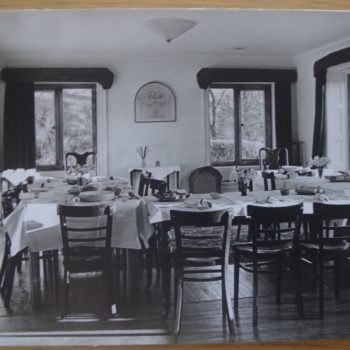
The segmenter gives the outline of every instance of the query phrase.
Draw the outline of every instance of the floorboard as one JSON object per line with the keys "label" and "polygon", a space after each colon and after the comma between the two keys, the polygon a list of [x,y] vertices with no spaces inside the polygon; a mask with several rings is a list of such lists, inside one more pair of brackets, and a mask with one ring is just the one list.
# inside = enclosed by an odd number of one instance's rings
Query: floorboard
{"label": "floorboard", "polygon": [[[275,303],[274,292],[274,279],[268,276],[259,277],[259,324],[255,329],[252,325],[252,275],[241,270],[239,311],[235,314],[234,334],[230,334],[227,327],[223,325],[221,307],[221,288],[219,282],[209,283],[192,283],[185,286],[185,295],[180,336],[172,336],[173,315],[167,320],[161,320],[161,288],[153,284],[149,294],[145,293],[145,270],[140,270],[135,299],[128,301],[121,296],[118,300],[118,315],[110,318],[106,317],[108,309],[107,299],[103,290],[102,275],[92,274],[72,278],[69,314],[65,320],[60,319],[60,307],[56,302],[51,290],[42,285],[43,307],[38,311],[32,310],[29,274],[29,263],[25,262],[21,273],[16,275],[10,311],[6,309],[0,301],[0,345],[97,345],[178,344],[266,341],[349,338],[348,324],[350,320],[350,289],[345,280],[340,299],[335,301],[333,290],[333,277],[330,272],[326,272],[325,320],[318,320],[318,306],[312,272],[308,267],[303,267],[303,297],[306,316],[305,320],[298,320],[292,289],[293,276],[286,276],[283,281],[281,306]],[[230,266],[228,279],[233,291],[233,267]]]}

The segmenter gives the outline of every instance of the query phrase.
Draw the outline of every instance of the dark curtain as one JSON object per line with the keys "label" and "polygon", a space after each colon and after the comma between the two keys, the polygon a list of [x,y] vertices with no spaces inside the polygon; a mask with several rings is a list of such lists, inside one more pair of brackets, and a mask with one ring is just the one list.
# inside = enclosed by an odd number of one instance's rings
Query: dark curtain
{"label": "dark curtain", "polygon": [[297,159],[293,159],[292,144],[292,126],[291,103],[291,83],[275,83],[275,108],[276,136],[276,147],[288,148],[288,153],[290,156],[289,163],[294,164],[300,160]]}
{"label": "dark curtain", "polygon": [[316,77],[315,96],[315,114],[314,131],[313,140],[312,157],[317,156],[323,156],[325,152],[325,122],[326,124],[325,105],[326,83],[325,74],[320,74]]}
{"label": "dark curtain", "polygon": [[7,83],[5,93],[4,118],[4,169],[27,168],[35,168],[35,126],[34,103],[34,83],[30,82],[28,83]]}

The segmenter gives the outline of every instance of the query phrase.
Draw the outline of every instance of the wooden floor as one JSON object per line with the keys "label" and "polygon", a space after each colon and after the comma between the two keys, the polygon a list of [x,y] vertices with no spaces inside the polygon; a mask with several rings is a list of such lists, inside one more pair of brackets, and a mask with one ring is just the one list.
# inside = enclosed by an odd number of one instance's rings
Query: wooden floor
{"label": "wooden floor", "polygon": [[[232,335],[222,323],[220,292],[220,283],[193,283],[186,286],[181,332],[178,337],[172,336],[173,315],[166,321],[161,320],[161,289],[154,284],[151,289],[151,294],[145,293],[145,273],[140,264],[136,295],[129,303],[122,295],[118,300],[118,316],[111,318],[107,318],[106,298],[103,292],[103,281],[101,275],[93,274],[73,278],[72,283],[69,314],[66,320],[60,320],[60,310],[50,289],[43,286],[43,307],[38,311],[32,311],[28,265],[26,261],[22,273],[16,275],[15,283],[10,312],[0,305],[0,345],[110,345],[143,344],[198,343],[239,342],[342,338],[349,337],[350,303],[350,288],[345,286],[342,291],[340,300],[335,301],[332,291],[332,276],[328,276],[326,292],[326,309],[324,321],[318,319],[318,307],[310,271],[304,271],[304,303],[306,314],[306,320],[298,320],[292,291],[290,278],[284,279],[282,305],[275,304],[273,292],[274,280],[265,276],[259,280],[259,323],[257,328],[252,327],[252,310],[251,306],[252,284],[251,275],[242,273],[240,284],[240,301],[239,312],[235,316],[235,330]],[[232,265],[229,278],[232,286]]]}

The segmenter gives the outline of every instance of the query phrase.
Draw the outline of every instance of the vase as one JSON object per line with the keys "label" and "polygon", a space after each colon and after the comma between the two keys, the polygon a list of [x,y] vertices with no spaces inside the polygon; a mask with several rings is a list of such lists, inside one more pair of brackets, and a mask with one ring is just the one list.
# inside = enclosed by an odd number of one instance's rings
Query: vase
{"label": "vase", "polygon": [[319,167],[318,169],[317,167],[318,171],[319,178],[322,178],[323,174],[324,167],[323,169],[323,167]]}
{"label": "vase", "polygon": [[142,159],[141,162],[141,167],[144,168],[147,166],[146,160],[144,159]]}
{"label": "vase", "polygon": [[247,196],[247,188],[248,190],[247,182],[246,184],[243,180],[239,180],[238,183],[238,188],[241,193],[242,196]]}

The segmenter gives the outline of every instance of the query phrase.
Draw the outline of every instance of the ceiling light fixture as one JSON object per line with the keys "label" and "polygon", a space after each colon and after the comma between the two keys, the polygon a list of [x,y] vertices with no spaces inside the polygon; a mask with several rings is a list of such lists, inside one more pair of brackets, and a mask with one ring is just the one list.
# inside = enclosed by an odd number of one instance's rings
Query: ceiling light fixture
{"label": "ceiling light fixture", "polygon": [[160,18],[158,19],[153,19],[145,22],[144,25],[151,31],[162,38],[166,40],[167,43],[169,43],[177,37],[193,28],[196,24],[196,22],[192,20],[177,18]]}

